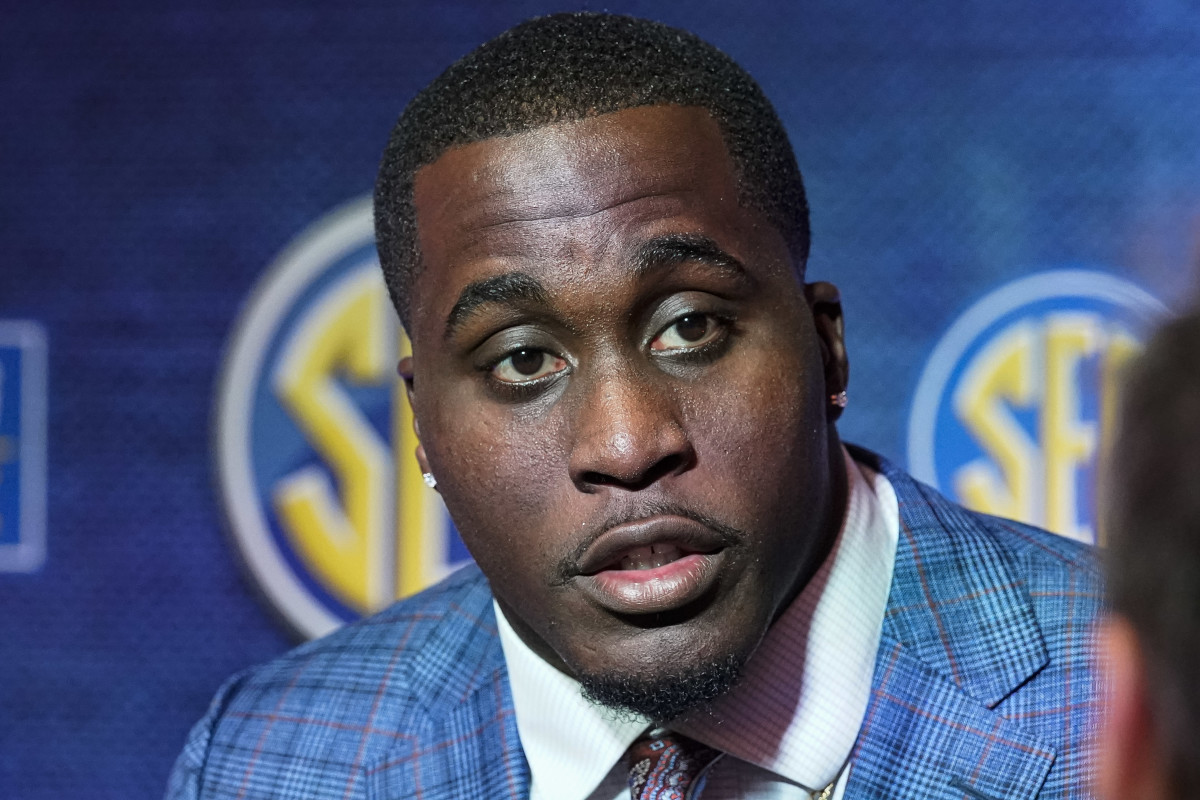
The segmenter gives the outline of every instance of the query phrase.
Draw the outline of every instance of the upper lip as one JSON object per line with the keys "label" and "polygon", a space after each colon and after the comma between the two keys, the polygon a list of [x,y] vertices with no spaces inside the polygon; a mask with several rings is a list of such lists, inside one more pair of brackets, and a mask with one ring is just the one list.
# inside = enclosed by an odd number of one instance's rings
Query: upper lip
{"label": "upper lip", "polygon": [[617,565],[624,554],[633,549],[656,544],[671,544],[688,553],[715,553],[730,544],[723,534],[696,520],[678,515],[657,515],[620,524],[607,529],[589,544],[578,559],[572,571],[580,575],[591,575]]}

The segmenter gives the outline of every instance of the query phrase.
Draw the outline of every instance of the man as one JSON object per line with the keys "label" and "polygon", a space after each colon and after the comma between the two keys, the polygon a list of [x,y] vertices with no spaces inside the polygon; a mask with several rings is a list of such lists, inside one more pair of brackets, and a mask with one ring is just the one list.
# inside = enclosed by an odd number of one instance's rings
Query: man
{"label": "man", "polygon": [[1119,439],[1113,455],[1107,532],[1109,536],[1107,566],[1111,589],[1112,614],[1105,623],[1102,638],[1109,676],[1106,722],[1099,750],[1097,787],[1102,798],[1190,798],[1200,796],[1200,760],[1195,733],[1200,720],[1200,693],[1195,682],[1200,660],[1200,479],[1200,311],[1162,327],[1128,375]]}
{"label": "man", "polygon": [[414,348],[401,367],[416,415],[420,465],[441,494],[476,562],[436,588],[227,684],[190,740],[172,782],[178,797],[529,797],[574,800],[660,796],[720,798],[1074,797],[1087,780],[1083,746],[1092,698],[1084,636],[1097,605],[1096,573],[1086,549],[1045,533],[956,508],[867,451],[845,451],[835,429],[849,377],[839,296],[832,284],[803,282],[810,235],[802,183],[786,134],[757,84],[727,57],[687,33],[630,18],[583,14],[531,20],[479,48],[433,82],[405,109],[385,153],[376,192],[377,239],[388,286]]}

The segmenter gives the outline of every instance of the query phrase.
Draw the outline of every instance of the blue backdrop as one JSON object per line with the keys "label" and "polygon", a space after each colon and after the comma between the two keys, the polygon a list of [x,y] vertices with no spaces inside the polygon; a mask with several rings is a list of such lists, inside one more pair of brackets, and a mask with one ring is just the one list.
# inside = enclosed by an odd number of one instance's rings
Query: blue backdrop
{"label": "blue backdrop", "polygon": [[[548,2],[263,2],[45,2],[8,6],[0,31],[0,321],[23,321],[0,342],[0,508],[22,508],[0,515],[0,546],[44,543],[44,556],[0,562],[0,798],[156,798],[185,735],[222,679],[295,644],[296,636],[241,561],[213,475],[213,430],[218,380],[239,312],[286,245],[332,210],[369,192],[386,133],[405,102],[454,58],[526,16],[565,8]],[[1028,274],[1069,269],[1115,277],[1129,290],[1092,321],[1144,315],[1147,296],[1177,308],[1191,292],[1200,243],[1200,7],[1186,0],[1034,2],[791,2],[696,0],[688,3],[615,1],[576,7],[629,12],[689,28],[732,54],[761,82],[790,131],[810,193],[815,238],[810,273],[842,288],[852,365],[851,404],[841,426],[844,436],[908,464],[911,409],[928,357],[973,304]],[[48,353],[47,390],[29,367]],[[1073,413],[1099,415],[1086,391]],[[1054,308],[1079,311],[1068,289]],[[1081,359],[1101,351],[1082,333]],[[947,356],[970,360],[978,341]],[[38,436],[39,409],[47,414],[45,443]],[[37,452],[49,459],[41,489]],[[942,365],[952,379],[966,362]]]}

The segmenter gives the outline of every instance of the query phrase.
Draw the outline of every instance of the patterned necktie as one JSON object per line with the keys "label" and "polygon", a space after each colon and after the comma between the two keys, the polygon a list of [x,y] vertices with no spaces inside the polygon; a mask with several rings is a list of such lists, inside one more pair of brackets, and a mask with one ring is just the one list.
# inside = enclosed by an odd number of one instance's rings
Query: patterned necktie
{"label": "patterned necktie", "polygon": [[705,783],[706,769],[721,753],[685,736],[661,728],[649,732],[632,744],[626,754],[629,771],[628,781],[632,800],[694,800],[699,797]]}

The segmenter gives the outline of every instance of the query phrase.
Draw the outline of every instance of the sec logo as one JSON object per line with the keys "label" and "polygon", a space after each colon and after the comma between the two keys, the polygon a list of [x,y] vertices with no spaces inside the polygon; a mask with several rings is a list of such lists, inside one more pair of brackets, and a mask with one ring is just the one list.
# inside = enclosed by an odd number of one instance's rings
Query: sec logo
{"label": "sec logo", "polygon": [[1122,365],[1138,352],[1149,327],[1166,313],[1163,305],[1141,288],[1108,274],[1089,270],[1058,270],[1022,278],[993,291],[968,309],[941,338],[923,370],[912,406],[908,435],[908,460],[912,474],[972,509],[1039,525],[1062,535],[1092,543],[1101,543],[1094,514],[1097,465],[1110,438]]}
{"label": "sec logo", "polygon": [[375,254],[370,201],[366,198],[337,209],[305,230],[276,259],[250,297],[228,345],[216,398],[214,448],[219,493],[233,539],[248,570],[274,608],[300,634],[313,638],[432,584],[469,558],[436,492],[425,487],[415,459],[412,415],[395,367],[409,346],[390,304]]}

